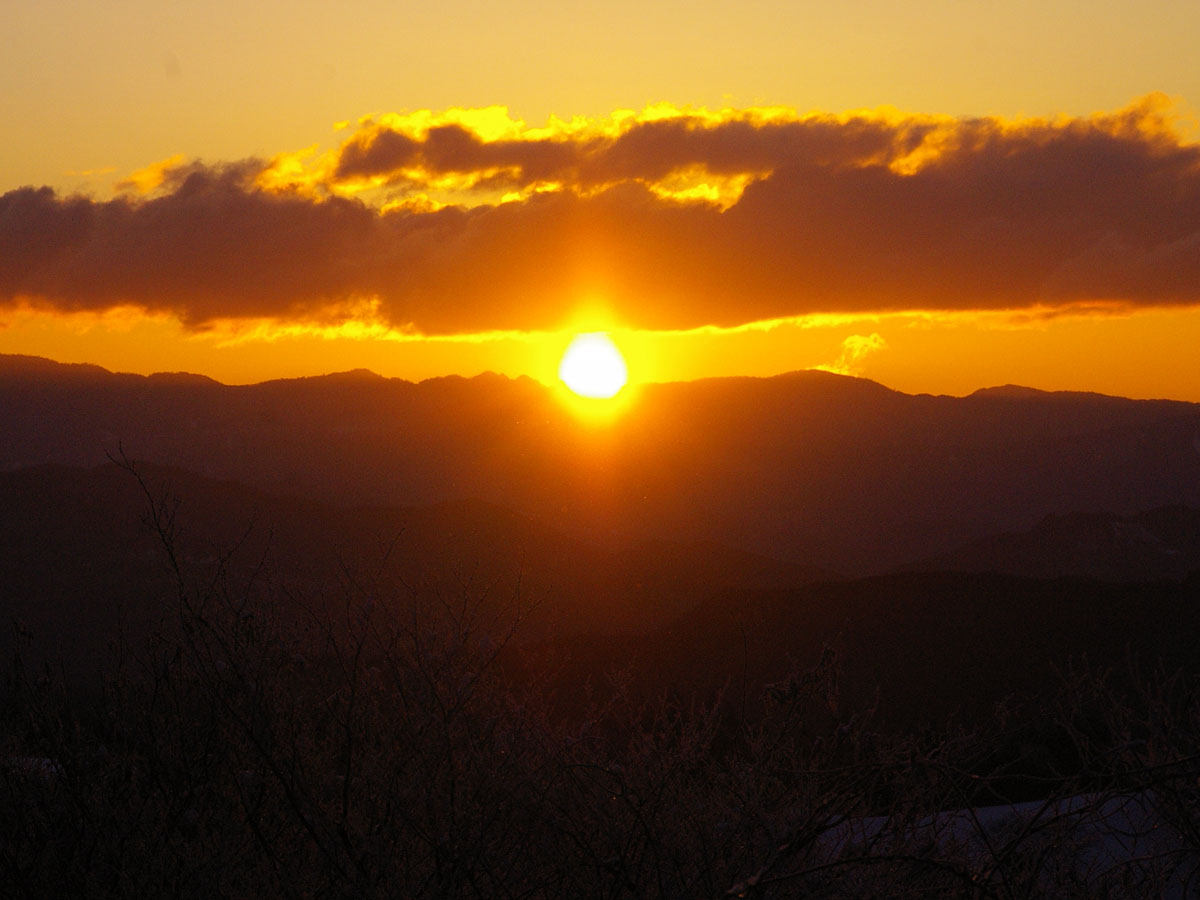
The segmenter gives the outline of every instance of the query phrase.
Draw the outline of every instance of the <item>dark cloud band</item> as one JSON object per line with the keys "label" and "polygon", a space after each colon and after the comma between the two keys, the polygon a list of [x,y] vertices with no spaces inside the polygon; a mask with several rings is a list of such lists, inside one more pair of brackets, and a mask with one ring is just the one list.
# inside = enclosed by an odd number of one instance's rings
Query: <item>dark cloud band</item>
{"label": "dark cloud band", "polygon": [[[989,309],[1109,301],[1154,305],[1200,303],[1200,147],[1180,141],[1151,104],[1110,116],[1049,123],[852,118],[757,122],[747,115],[712,124],[684,118],[637,123],[614,137],[487,141],[460,125],[432,127],[420,139],[387,129],[368,128],[341,148],[330,186],[345,178],[413,171],[503,176],[515,185],[554,181],[557,189],[499,205],[387,211],[346,196],[264,190],[256,179],[265,164],[180,167],[155,196],[101,201],[27,188],[0,196],[0,303],[29,299],[64,310],[101,309],[124,303],[175,313],[191,325],[242,317],[305,318],[368,297],[391,324],[436,334],[559,327],[580,300],[600,294],[629,325],[657,328],[723,325],[816,312],[912,309]],[[653,190],[659,180],[695,167],[721,175],[752,174],[752,182],[730,207],[674,200]]]}

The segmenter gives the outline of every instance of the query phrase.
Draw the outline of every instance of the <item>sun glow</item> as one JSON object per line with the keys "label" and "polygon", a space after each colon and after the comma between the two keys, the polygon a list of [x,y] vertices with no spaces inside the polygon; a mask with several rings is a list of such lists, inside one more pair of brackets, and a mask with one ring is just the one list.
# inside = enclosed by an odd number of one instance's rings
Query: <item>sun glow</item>
{"label": "sun glow", "polygon": [[604,399],[614,397],[625,386],[628,376],[627,368],[622,354],[607,334],[602,332],[582,333],[574,338],[564,353],[559,366],[558,376],[571,391],[582,397]]}

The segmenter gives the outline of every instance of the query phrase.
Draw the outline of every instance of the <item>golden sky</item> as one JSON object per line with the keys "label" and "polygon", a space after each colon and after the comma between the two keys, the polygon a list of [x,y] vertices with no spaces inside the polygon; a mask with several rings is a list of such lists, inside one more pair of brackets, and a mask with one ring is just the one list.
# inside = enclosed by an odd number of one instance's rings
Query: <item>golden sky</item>
{"label": "golden sky", "polygon": [[0,65],[0,113],[11,127],[0,147],[0,352],[29,353],[128,371],[192,370],[233,383],[362,367],[409,379],[492,370],[553,380],[558,356],[575,330],[610,330],[626,353],[633,380],[668,380],[824,366],[911,391],[962,393],[999,383],[1200,400],[1200,145],[1189,101],[1200,95],[1193,45],[1200,32],[1200,3],[951,2],[859,3],[851,11],[804,3],[550,5],[450,3],[415,11],[400,4],[75,3],[16,0],[0,8],[0,29],[12,39]]}

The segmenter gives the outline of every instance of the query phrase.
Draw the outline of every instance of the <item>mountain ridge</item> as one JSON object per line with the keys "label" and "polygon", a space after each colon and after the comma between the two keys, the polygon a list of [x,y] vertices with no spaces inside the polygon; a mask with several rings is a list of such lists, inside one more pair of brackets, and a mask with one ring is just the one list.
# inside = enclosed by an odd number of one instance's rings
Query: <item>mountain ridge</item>
{"label": "mountain ridge", "polygon": [[1031,528],[1048,514],[1083,512],[1129,515],[1176,502],[1200,507],[1200,404],[1059,394],[1026,397],[908,395],[871,381],[821,372],[645,385],[621,415],[602,425],[583,421],[538,381],[496,375],[431,379],[417,383],[356,373],[230,386],[211,381],[126,375],[0,359],[0,471],[50,462],[80,466],[99,465],[120,448],[132,457],[280,493],[340,504],[410,506],[475,497],[543,520],[574,534],[720,543],[789,562],[851,574],[872,574],[951,551],[968,541]]}
{"label": "mountain ridge", "polygon": [[[182,370],[153,372],[144,374],[113,370],[97,364],[85,362],[72,363],[32,354],[0,353],[0,376],[24,370],[39,373],[51,372],[56,370],[145,379],[165,379],[174,378],[198,380],[228,388],[255,387],[270,384],[320,381],[324,379],[343,380],[363,379],[415,385],[444,382],[469,382],[479,380],[502,380],[515,383],[542,383],[527,375],[509,376],[489,369],[468,377],[456,374],[432,376],[414,381],[397,376],[386,376],[364,367],[305,375],[276,377],[254,382],[226,383],[209,375]],[[808,380],[815,382],[854,384],[909,398],[955,399],[984,398],[1007,399],[1051,398],[1072,399],[1094,398],[1135,403],[1168,403],[1200,407],[1200,402],[1166,397],[1136,398],[1094,391],[1045,389],[1011,383],[981,387],[964,394],[947,394],[918,391],[910,393],[890,387],[874,379],[815,368],[789,370],[770,375],[744,375],[710,376],[694,379],[643,383],[645,387]]]}

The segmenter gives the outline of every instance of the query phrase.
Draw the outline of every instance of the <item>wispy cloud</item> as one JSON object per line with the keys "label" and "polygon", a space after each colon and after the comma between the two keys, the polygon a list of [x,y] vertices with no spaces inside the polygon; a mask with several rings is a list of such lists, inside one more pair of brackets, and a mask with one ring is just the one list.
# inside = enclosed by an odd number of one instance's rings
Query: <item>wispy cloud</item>
{"label": "wispy cloud", "polygon": [[878,332],[868,335],[853,334],[843,340],[840,357],[833,363],[815,366],[814,368],[839,374],[856,376],[863,374],[862,362],[865,357],[887,347],[886,342]]}

